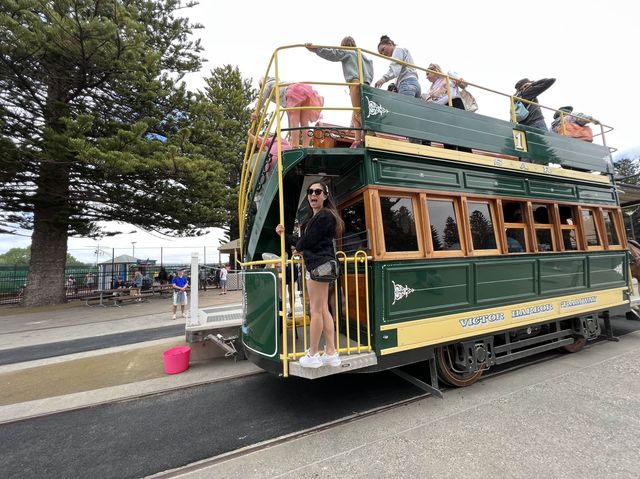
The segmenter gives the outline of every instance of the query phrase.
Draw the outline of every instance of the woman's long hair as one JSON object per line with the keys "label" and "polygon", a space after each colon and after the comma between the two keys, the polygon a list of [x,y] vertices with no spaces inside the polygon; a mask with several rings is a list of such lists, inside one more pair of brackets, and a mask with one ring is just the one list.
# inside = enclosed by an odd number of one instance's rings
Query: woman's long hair
{"label": "woman's long hair", "polygon": [[[323,208],[329,211],[333,215],[336,222],[336,237],[342,236],[344,229],[344,222],[339,213],[336,206],[332,195],[329,187],[327,183],[323,181],[317,181],[309,185],[309,188],[316,184],[321,186],[325,193],[326,198],[323,203]],[[313,215],[312,212],[304,223],[304,227],[306,225]]]}

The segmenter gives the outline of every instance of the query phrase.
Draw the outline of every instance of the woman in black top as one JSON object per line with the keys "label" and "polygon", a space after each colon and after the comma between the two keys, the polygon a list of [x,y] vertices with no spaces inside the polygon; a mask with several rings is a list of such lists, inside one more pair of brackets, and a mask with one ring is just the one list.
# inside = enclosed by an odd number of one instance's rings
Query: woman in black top
{"label": "woman in black top", "polygon": [[[329,194],[328,186],[320,181],[310,185],[307,191],[307,199],[313,213],[311,217],[306,223],[303,233],[295,245],[296,250],[302,252],[306,269],[311,270],[331,259],[335,259],[334,240],[337,236],[341,235],[344,228],[344,224]],[[339,366],[341,361],[335,348],[334,321],[329,309],[328,298],[330,283],[313,281],[307,271],[306,280],[311,311],[310,340],[310,346],[305,355],[298,361],[302,367],[317,368],[324,365]],[[320,338],[324,331],[325,350],[322,356],[318,353]],[[284,233],[284,226],[280,223],[276,228],[276,232],[280,235]]]}

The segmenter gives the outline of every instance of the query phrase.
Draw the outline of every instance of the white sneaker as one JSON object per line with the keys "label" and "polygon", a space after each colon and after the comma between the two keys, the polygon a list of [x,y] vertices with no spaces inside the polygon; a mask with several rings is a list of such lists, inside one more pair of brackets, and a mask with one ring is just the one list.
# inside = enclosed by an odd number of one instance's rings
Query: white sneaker
{"label": "white sneaker", "polygon": [[323,360],[322,362],[319,352],[314,355],[310,355],[310,351],[308,349],[305,355],[299,359],[299,363],[301,367],[308,368],[320,368],[323,364]]}
{"label": "white sneaker", "polygon": [[172,316],[172,320],[176,320],[176,314],[173,314]]}
{"label": "white sneaker", "polygon": [[323,364],[323,365],[327,365],[333,367],[337,367],[341,365],[341,360],[337,351],[332,355],[327,355],[326,353],[321,356],[321,360]]}

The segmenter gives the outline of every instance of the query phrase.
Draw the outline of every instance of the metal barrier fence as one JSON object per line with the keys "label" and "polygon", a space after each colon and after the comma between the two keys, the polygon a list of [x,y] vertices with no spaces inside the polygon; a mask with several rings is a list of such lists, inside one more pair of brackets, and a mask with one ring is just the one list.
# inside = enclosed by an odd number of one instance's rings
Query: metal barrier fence
{"label": "metal barrier fence", "polygon": [[[178,269],[184,269],[189,279],[190,273],[190,264],[176,264],[160,266],[133,263],[128,265],[112,263],[95,266],[69,266],[65,268],[65,295],[68,300],[79,299],[89,296],[102,289],[111,289],[119,286],[130,287],[133,283],[135,272],[140,271],[148,280],[142,289],[147,285],[161,284],[160,277],[161,268],[167,271],[168,283]],[[23,299],[28,277],[28,266],[0,266],[0,304],[12,304],[21,303]],[[200,265],[198,277],[198,289],[205,290],[219,287],[219,272],[223,265]],[[242,288],[240,276],[236,271],[230,271],[227,278],[227,290],[235,290]]]}

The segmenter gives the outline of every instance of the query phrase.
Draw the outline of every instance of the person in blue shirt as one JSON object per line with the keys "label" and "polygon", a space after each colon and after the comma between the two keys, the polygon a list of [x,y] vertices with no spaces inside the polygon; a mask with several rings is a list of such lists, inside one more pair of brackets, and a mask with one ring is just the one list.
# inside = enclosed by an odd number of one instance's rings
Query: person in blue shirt
{"label": "person in blue shirt", "polygon": [[175,320],[176,318],[177,306],[180,305],[181,307],[181,317],[184,318],[185,316],[185,310],[187,303],[187,289],[189,285],[187,279],[184,275],[184,270],[178,270],[177,275],[173,277],[172,281],[173,293],[173,314],[172,319]]}

